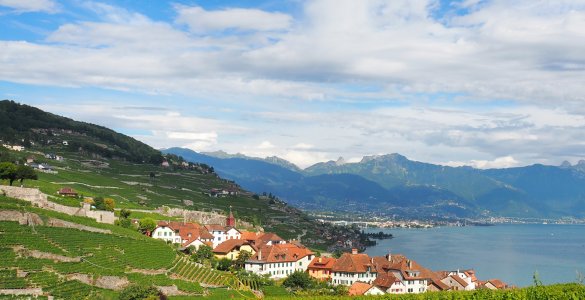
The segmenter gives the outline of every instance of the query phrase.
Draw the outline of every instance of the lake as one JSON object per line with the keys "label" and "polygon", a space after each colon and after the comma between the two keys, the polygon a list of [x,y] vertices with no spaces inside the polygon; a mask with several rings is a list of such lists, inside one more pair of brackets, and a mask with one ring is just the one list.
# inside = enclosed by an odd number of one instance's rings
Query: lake
{"label": "lake", "polygon": [[384,229],[367,229],[367,233],[383,231],[394,235],[393,239],[378,241],[377,245],[366,250],[369,255],[374,256],[384,255],[388,253],[403,254],[432,270],[475,269],[477,277],[481,280],[499,278],[509,284],[520,286],[527,286],[533,284],[532,276],[536,270],[542,283],[549,284],[563,282],[576,282],[578,271],[585,274],[585,225],[561,225],[523,224],[521,225],[511,225],[452,227],[440,227],[429,229],[404,229],[400,228]]}

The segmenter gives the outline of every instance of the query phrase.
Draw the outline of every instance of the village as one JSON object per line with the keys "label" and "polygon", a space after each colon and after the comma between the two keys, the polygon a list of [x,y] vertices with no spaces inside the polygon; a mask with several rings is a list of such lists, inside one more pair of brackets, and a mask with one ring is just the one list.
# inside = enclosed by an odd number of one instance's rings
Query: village
{"label": "village", "polygon": [[343,253],[339,258],[319,256],[296,240],[286,241],[273,232],[255,232],[238,229],[233,213],[231,211],[223,224],[202,224],[173,221],[169,222],[161,221],[153,231],[146,233],[153,238],[176,244],[183,250],[190,249],[196,251],[203,247],[210,247],[216,259],[227,259],[233,261],[244,259],[244,270],[262,276],[275,280],[284,279],[296,272],[305,272],[312,277],[335,286],[342,285],[348,287],[350,296],[419,293],[430,291],[450,291],[484,289],[507,289],[512,288],[499,279],[481,280],[477,278],[474,270],[454,270],[432,271],[403,255],[389,253],[384,256],[371,257],[367,254],[358,252],[355,248],[349,253]]}

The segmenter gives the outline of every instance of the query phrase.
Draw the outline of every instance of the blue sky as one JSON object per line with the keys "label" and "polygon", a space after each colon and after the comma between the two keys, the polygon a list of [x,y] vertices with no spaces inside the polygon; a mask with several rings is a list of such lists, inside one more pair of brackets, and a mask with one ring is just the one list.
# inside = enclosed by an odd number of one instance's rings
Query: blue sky
{"label": "blue sky", "polygon": [[157,148],[179,146],[201,151],[224,151],[262,157],[276,155],[303,166],[340,157],[356,162],[363,156],[398,152],[412,159],[455,166],[468,165],[481,168],[518,166],[536,163],[559,164],[565,159],[575,164],[585,156],[585,1],[482,1],[390,0],[188,1],[0,0],[0,96],[76,119],[104,125],[137,138]]}

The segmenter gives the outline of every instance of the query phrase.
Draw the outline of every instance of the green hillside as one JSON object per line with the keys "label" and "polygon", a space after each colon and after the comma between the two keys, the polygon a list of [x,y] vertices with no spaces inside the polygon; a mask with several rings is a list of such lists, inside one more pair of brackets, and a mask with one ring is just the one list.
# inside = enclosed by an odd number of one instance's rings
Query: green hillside
{"label": "green hillside", "polygon": [[[0,221],[0,289],[41,288],[44,295],[54,296],[58,299],[117,299],[118,289],[114,287],[118,281],[127,284],[166,286],[176,286],[179,292],[191,297],[212,294],[216,291],[202,288],[200,283],[237,288],[240,282],[230,274],[205,268],[195,268],[171,246],[159,240],[151,239],[133,230],[113,225],[101,224],[86,218],[76,217],[32,207],[28,202],[0,196],[0,211],[30,213],[38,215],[45,225],[21,225],[17,222]],[[46,226],[49,218],[57,219],[85,225],[95,229],[108,230],[112,233],[99,233],[70,228],[63,228]],[[109,280],[109,285],[99,285],[105,279]],[[191,277],[183,276],[187,269]],[[245,292],[237,292],[243,295],[249,295]],[[222,295],[223,289],[216,292]]]}
{"label": "green hillside", "polygon": [[[50,200],[69,206],[79,206],[80,199],[57,197],[56,192],[62,187],[72,187],[82,196],[100,196],[114,199],[118,208],[140,209],[148,212],[134,212],[130,218],[152,217],[164,221],[171,217],[155,214],[154,210],[162,206],[192,210],[211,211],[226,214],[231,206],[236,218],[276,233],[286,239],[303,237],[306,245],[323,250],[337,241],[321,239],[324,226],[308,218],[306,214],[282,202],[256,197],[240,188],[236,182],[222,179],[205,164],[186,164],[182,158],[174,155],[161,156],[160,152],[136,140],[103,127],[72,120],[44,112],[36,108],[7,101],[0,101],[0,125],[3,129],[0,136],[4,143],[15,145],[25,144],[25,152],[9,151],[0,146],[0,161],[16,161],[23,163],[26,158],[34,158],[34,163],[47,163],[55,169],[53,173],[38,172],[38,181],[24,181],[24,187],[38,188],[43,192],[54,197]],[[209,189],[219,189],[232,188],[241,191],[238,195],[217,198],[208,196]],[[170,166],[164,168],[160,163],[144,162],[147,157],[154,154],[169,162]],[[62,161],[46,158],[45,154],[54,154],[64,157]],[[95,151],[94,147],[89,145],[97,145],[106,152]],[[68,145],[62,144],[67,139]]]}
{"label": "green hillside", "polygon": [[158,164],[163,161],[160,152],[145,144],[132,138],[101,126],[73,120],[45,112],[37,108],[7,100],[2,100],[0,105],[0,140],[5,142],[18,144],[27,147],[35,146],[42,147],[47,150],[58,150],[70,152],[81,152],[94,157],[114,158],[136,162],[146,162]]}

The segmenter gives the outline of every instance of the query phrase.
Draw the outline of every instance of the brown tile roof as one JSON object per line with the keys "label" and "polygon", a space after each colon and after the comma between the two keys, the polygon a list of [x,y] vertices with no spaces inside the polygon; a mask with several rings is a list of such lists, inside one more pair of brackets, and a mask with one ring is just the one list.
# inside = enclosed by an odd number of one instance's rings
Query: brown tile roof
{"label": "brown tile roof", "polygon": [[381,287],[385,290],[386,290],[391,287],[394,283],[399,282],[401,282],[401,280],[397,278],[391,273],[382,273],[377,276],[377,278],[373,281],[373,285]]}
{"label": "brown tile roof", "polygon": [[373,287],[373,285],[358,281],[352,284],[349,289],[349,295],[352,296],[364,295],[369,289]]}
{"label": "brown tile roof", "polygon": [[428,285],[434,285],[437,289],[441,291],[445,291],[450,289],[450,287],[441,281],[439,280],[431,280]]}
{"label": "brown tile roof", "polygon": [[458,282],[461,286],[466,287],[469,285],[467,282],[460,277],[456,275],[450,275],[449,277],[453,279]]}
{"label": "brown tile roof", "polygon": [[358,254],[344,253],[335,263],[332,267],[332,271],[336,272],[359,273],[363,273],[367,271],[369,266],[371,272],[377,272],[371,258],[366,254]]}
{"label": "brown tile roof", "polygon": [[315,254],[307,248],[298,246],[293,244],[275,244],[277,245],[265,246],[259,247],[257,253],[250,260],[261,261],[266,263],[281,262],[295,262],[307,256]]}
{"label": "brown tile roof", "polygon": [[503,289],[507,288],[508,285],[501,281],[502,280],[496,279],[491,279],[487,281],[486,284],[489,282],[490,283],[498,289]]}
{"label": "brown tile roof", "polygon": [[251,245],[248,241],[240,239],[229,239],[231,240],[227,240],[216,246],[213,250],[214,253],[225,254],[230,252],[235,249],[239,249],[242,246],[246,245],[250,245],[255,251],[255,247]]}
{"label": "brown tile roof", "polygon": [[315,257],[311,262],[308,267],[308,269],[331,269],[333,265],[336,261],[336,259],[332,257]]}

